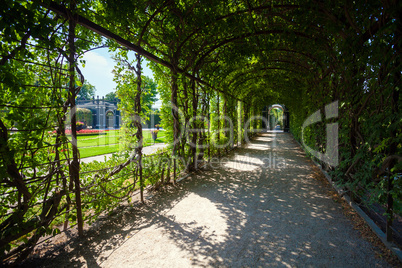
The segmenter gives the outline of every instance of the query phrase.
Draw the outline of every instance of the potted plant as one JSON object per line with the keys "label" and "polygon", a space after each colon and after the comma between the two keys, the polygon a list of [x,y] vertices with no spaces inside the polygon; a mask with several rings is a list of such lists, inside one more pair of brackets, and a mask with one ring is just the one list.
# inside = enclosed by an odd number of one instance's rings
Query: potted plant
{"label": "potted plant", "polygon": [[83,129],[85,124],[82,122],[76,122],[76,130],[79,131]]}
{"label": "potted plant", "polygon": [[155,126],[158,131],[160,127],[160,126],[161,125],[157,124]]}
{"label": "potted plant", "polygon": [[151,134],[153,141],[154,139],[154,145],[157,138],[157,133],[160,131],[158,130],[151,130]]}

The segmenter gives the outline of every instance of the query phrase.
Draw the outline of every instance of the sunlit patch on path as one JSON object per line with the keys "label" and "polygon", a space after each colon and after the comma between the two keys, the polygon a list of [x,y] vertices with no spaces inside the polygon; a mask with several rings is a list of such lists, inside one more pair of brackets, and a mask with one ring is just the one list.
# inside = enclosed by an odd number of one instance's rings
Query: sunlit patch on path
{"label": "sunlit patch on path", "polygon": [[[289,133],[264,133],[242,148],[234,150],[222,160],[222,165],[210,166],[182,181],[175,188],[157,193],[142,208],[135,208],[123,215],[119,225],[113,224],[104,229],[100,228],[98,234],[84,250],[75,250],[70,253],[69,260],[77,262],[81,265],[90,263],[105,267],[187,267],[191,266],[254,267],[278,266],[285,267],[307,266],[334,267],[371,267],[376,266],[387,267],[387,263],[375,258],[373,247],[370,243],[362,239],[349,220],[344,216],[342,207],[328,195],[328,188],[317,179],[317,169],[306,157]],[[269,156],[272,162],[282,158],[286,165],[269,165]],[[58,258],[51,263],[65,265]]]}

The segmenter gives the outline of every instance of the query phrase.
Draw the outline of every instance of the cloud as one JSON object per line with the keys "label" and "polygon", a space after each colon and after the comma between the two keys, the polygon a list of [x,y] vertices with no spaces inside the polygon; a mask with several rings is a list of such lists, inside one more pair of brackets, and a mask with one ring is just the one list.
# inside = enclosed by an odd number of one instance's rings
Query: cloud
{"label": "cloud", "polygon": [[86,61],[85,65],[84,70],[90,72],[91,77],[92,76],[100,76],[104,77],[106,76],[108,78],[113,79],[112,71],[113,69],[113,63],[110,58],[107,58],[99,54],[94,51],[90,51],[90,52],[85,53],[82,59]]}
{"label": "cloud", "polygon": [[95,51],[90,51],[84,54],[81,60],[85,60],[85,67],[81,66],[81,70],[86,80],[91,84],[95,86],[96,90],[96,95],[103,96],[112,91],[117,86],[113,80],[113,76],[112,72],[114,65],[113,61],[108,54],[107,50],[104,49],[100,49]]}

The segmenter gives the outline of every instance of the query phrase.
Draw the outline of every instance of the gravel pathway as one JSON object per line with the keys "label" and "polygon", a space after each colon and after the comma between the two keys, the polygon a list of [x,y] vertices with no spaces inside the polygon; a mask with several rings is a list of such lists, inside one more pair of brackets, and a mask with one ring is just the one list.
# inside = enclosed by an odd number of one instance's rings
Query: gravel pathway
{"label": "gravel pathway", "polygon": [[48,260],[49,267],[74,266],[105,267],[253,267],[388,267],[387,263],[375,257],[373,246],[359,235],[348,218],[343,213],[342,207],[328,193],[329,189],[317,177],[321,176],[318,171],[289,134],[272,132],[263,134],[244,148],[235,150],[220,165],[214,162],[203,171],[193,175],[176,185],[156,194],[142,206],[126,207],[100,224],[87,231],[87,239],[71,243],[65,248],[65,252]]}

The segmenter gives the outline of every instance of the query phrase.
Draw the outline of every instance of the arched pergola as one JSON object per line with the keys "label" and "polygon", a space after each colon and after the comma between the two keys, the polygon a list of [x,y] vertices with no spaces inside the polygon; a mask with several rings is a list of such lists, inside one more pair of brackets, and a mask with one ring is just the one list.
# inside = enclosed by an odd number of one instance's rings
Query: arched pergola
{"label": "arched pergola", "polygon": [[[110,0],[100,1],[3,1],[0,12],[0,23],[5,28],[0,37],[0,88],[0,136],[1,150],[0,165],[3,178],[0,199],[9,207],[1,210],[0,231],[5,237],[0,246],[0,253],[11,259],[20,259],[27,255],[41,236],[52,231],[52,222],[63,213],[66,227],[69,220],[77,220],[78,232],[82,237],[84,224],[95,207],[101,212],[107,211],[135,189],[140,188],[142,202],[145,183],[143,171],[143,134],[141,122],[146,94],[142,77],[142,61],[147,58],[157,80],[162,101],[161,115],[171,143],[165,166],[159,168],[162,173],[146,180],[157,185],[176,179],[180,172],[197,170],[199,163],[210,163],[212,156],[220,155],[245,142],[248,134],[260,131],[261,111],[268,116],[272,108],[266,104],[281,103],[278,107],[284,111],[284,130],[321,153],[326,149],[327,137],[342,138],[339,165],[327,165],[327,169],[336,169],[337,179],[357,194],[364,192],[387,209],[388,220],[387,231],[391,232],[394,197],[400,209],[402,203],[396,178],[401,171],[397,164],[402,153],[400,144],[402,111],[400,98],[401,68],[402,7],[397,0],[369,1],[244,1],[189,1]],[[124,116],[131,117],[127,122],[126,155],[111,167],[81,172],[79,147],[77,142],[76,97],[85,79],[80,70],[79,57],[83,52],[105,45],[122,61],[115,69],[114,78],[124,92]],[[95,115],[95,128],[106,128],[106,111],[113,110],[116,124],[120,123],[119,112],[106,101],[88,103]],[[135,60],[128,58],[127,51],[135,51]],[[66,114],[71,111],[72,116],[66,123]],[[186,158],[185,164],[179,164],[179,158]],[[151,170],[144,170],[146,175],[156,173]],[[116,190],[114,185],[125,186]],[[305,122],[313,117],[311,124]]]}

